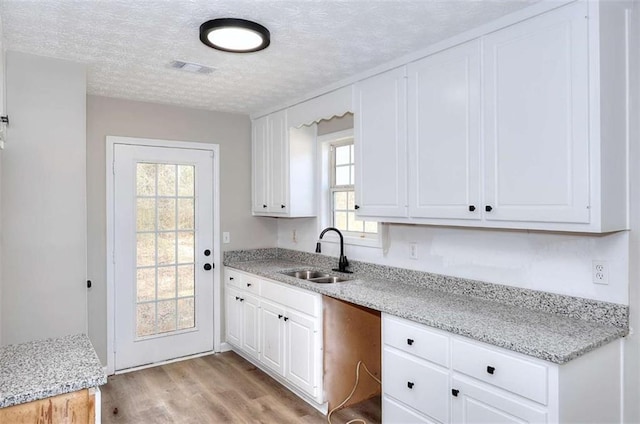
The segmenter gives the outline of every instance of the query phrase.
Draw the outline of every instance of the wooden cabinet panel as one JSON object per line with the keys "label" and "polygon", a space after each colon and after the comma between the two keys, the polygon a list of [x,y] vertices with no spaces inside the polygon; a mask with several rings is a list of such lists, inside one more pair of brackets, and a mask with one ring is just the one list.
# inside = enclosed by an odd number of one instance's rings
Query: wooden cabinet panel
{"label": "wooden cabinet panel", "polygon": [[13,424],[94,424],[96,407],[95,402],[95,395],[89,393],[88,388],[78,391],[0,409],[0,423]]}

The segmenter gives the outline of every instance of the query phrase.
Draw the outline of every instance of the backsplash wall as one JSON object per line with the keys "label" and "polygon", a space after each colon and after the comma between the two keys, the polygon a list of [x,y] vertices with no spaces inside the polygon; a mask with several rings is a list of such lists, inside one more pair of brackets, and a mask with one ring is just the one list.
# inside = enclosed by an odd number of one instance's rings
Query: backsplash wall
{"label": "backsplash wall", "polygon": [[[369,262],[506,285],[623,304],[628,304],[628,256],[629,235],[627,231],[604,235],[595,235],[507,230],[498,230],[389,224],[388,251],[384,256],[382,248],[345,245],[345,255],[349,258]],[[278,219],[278,247],[309,252],[314,252],[319,232],[316,218],[302,219]],[[609,285],[599,285],[592,283],[592,260],[605,260],[609,268]],[[323,241],[323,254],[339,256],[339,245]],[[416,242],[418,247],[418,260],[409,258],[410,243]]]}

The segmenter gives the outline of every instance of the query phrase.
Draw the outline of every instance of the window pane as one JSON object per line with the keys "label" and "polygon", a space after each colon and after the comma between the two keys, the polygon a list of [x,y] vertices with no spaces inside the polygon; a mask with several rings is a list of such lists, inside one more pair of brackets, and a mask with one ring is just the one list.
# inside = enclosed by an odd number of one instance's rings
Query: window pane
{"label": "window pane", "polygon": [[173,265],[169,267],[162,267],[158,268],[158,299],[176,298],[176,269]]}
{"label": "window pane", "polygon": [[344,146],[340,146],[336,147],[335,152],[336,161],[336,165],[343,165],[348,164],[351,162],[350,157],[350,148],[349,144]]}
{"label": "window pane", "polygon": [[191,328],[195,326],[195,318],[194,298],[178,299],[178,329],[182,329]]}
{"label": "window pane", "polygon": [[176,262],[175,252],[176,248],[176,234],[172,232],[168,233],[162,233],[158,234],[158,265],[164,265],[175,264]]}
{"label": "window pane", "polygon": [[194,166],[186,165],[179,165],[178,168],[178,196],[194,196]]}
{"label": "window pane", "polygon": [[138,196],[155,196],[156,178],[156,164],[137,163],[136,170],[136,184],[137,188],[136,192]]}
{"label": "window pane", "polygon": [[360,220],[356,220],[354,212],[349,212],[348,215],[348,231],[352,231],[363,232],[364,228],[363,223],[364,222]]}
{"label": "window pane", "polygon": [[182,297],[185,296],[194,296],[194,265],[182,265],[178,267],[178,296]]}
{"label": "window pane", "polygon": [[354,163],[355,163],[355,156],[354,152],[355,152],[354,148],[354,144],[352,144],[349,146],[350,148],[351,162]]}
{"label": "window pane", "polygon": [[155,204],[155,199],[149,198],[138,198],[136,204],[137,202],[136,213],[136,217],[137,221],[136,226],[137,231],[155,231],[156,227]]}
{"label": "window pane", "polygon": [[176,213],[175,209],[176,205],[176,199],[158,199],[158,220],[159,230],[172,230],[176,229]]}
{"label": "window pane", "polygon": [[352,166],[350,166],[350,184],[355,184],[355,168],[352,164]]}
{"label": "window pane", "polygon": [[158,196],[176,196],[176,165],[158,164]]}
{"label": "window pane", "polygon": [[353,191],[348,191],[348,199],[347,208],[350,210],[354,210],[355,206],[355,192]]}
{"label": "window pane", "polygon": [[150,266],[155,265],[155,234],[142,233],[144,234],[137,234],[137,243],[136,248],[137,258],[136,265],[137,267],[146,266]]}
{"label": "window pane", "polygon": [[157,322],[158,328],[158,333],[167,332],[176,330],[176,300],[170,300],[168,301],[162,301],[157,303],[158,313],[158,318]]}
{"label": "window pane", "polygon": [[347,213],[345,212],[335,212],[334,225],[337,229],[344,231],[347,231]]}
{"label": "window pane", "polygon": [[194,199],[178,199],[178,229],[194,229],[194,217],[195,213],[194,206]]}
{"label": "window pane", "polygon": [[365,227],[364,231],[367,233],[377,233],[378,231],[378,223],[376,222],[365,221]]}
{"label": "window pane", "polygon": [[137,307],[136,332],[137,336],[140,337],[153,334],[155,333],[155,303],[147,303],[145,304],[138,304]]}
{"label": "window pane", "polygon": [[347,209],[347,192],[341,191],[339,192],[334,192],[334,209],[337,210],[343,210]]}
{"label": "window pane", "polygon": [[336,172],[335,185],[339,186],[342,185],[350,185],[350,173],[349,166],[339,166],[341,167],[336,167]]}
{"label": "window pane", "polygon": [[151,301],[155,300],[155,268],[144,268],[137,270],[136,289],[137,287],[137,302],[147,301]]}
{"label": "window pane", "polygon": [[178,241],[178,263],[193,263],[195,255],[194,254],[195,249],[194,240],[194,232],[181,231],[183,232],[179,232]]}

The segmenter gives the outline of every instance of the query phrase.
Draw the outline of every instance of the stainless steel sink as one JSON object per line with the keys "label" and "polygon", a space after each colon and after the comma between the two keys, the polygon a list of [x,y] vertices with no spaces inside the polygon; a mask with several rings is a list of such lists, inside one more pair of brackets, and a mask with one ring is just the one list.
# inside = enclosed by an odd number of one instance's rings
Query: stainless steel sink
{"label": "stainless steel sink", "polygon": [[324,277],[320,277],[310,279],[308,280],[316,283],[335,283],[339,282],[348,281],[347,280],[341,277],[335,276],[328,276]]}
{"label": "stainless steel sink", "polygon": [[319,271],[309,270],[303,270],[299,271],[282,272],[282,274],[316,283],[320,283],[327,284],[340,282],[347,281],[347,279],[337,276],[333,276],[329,274]]}
{"label": "stainless steel sink", "polygon": [[309,280],[317,278],[323,278],[330,277],[330,275],[322,272],[317,271],[305,270],[300,271],[284,272],[282,274],[305,280]]}

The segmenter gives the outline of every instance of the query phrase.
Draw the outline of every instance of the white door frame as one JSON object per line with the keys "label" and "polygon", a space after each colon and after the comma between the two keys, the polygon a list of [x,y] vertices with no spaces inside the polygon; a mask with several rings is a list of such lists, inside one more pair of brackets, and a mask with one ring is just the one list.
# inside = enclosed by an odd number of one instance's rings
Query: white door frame
{"label": "white door frame", "polygon": [[191,149],[210,151],[213,155],[213,242],[213,261],[215,265],[213,271],[213,332],[213,352],[219,352],[221,348],[221,285],[220,273],[222,268],[220,245],[220,218],[219,153],[220,149],[219,144],[126,137],[106,136],[106,168],[107,244],[106,257],[107,281],[107,374],[112,375],[115,371],[115,288],[114,249],[115,245],[114,228],[114,174],[113,169],[115,144]]}

